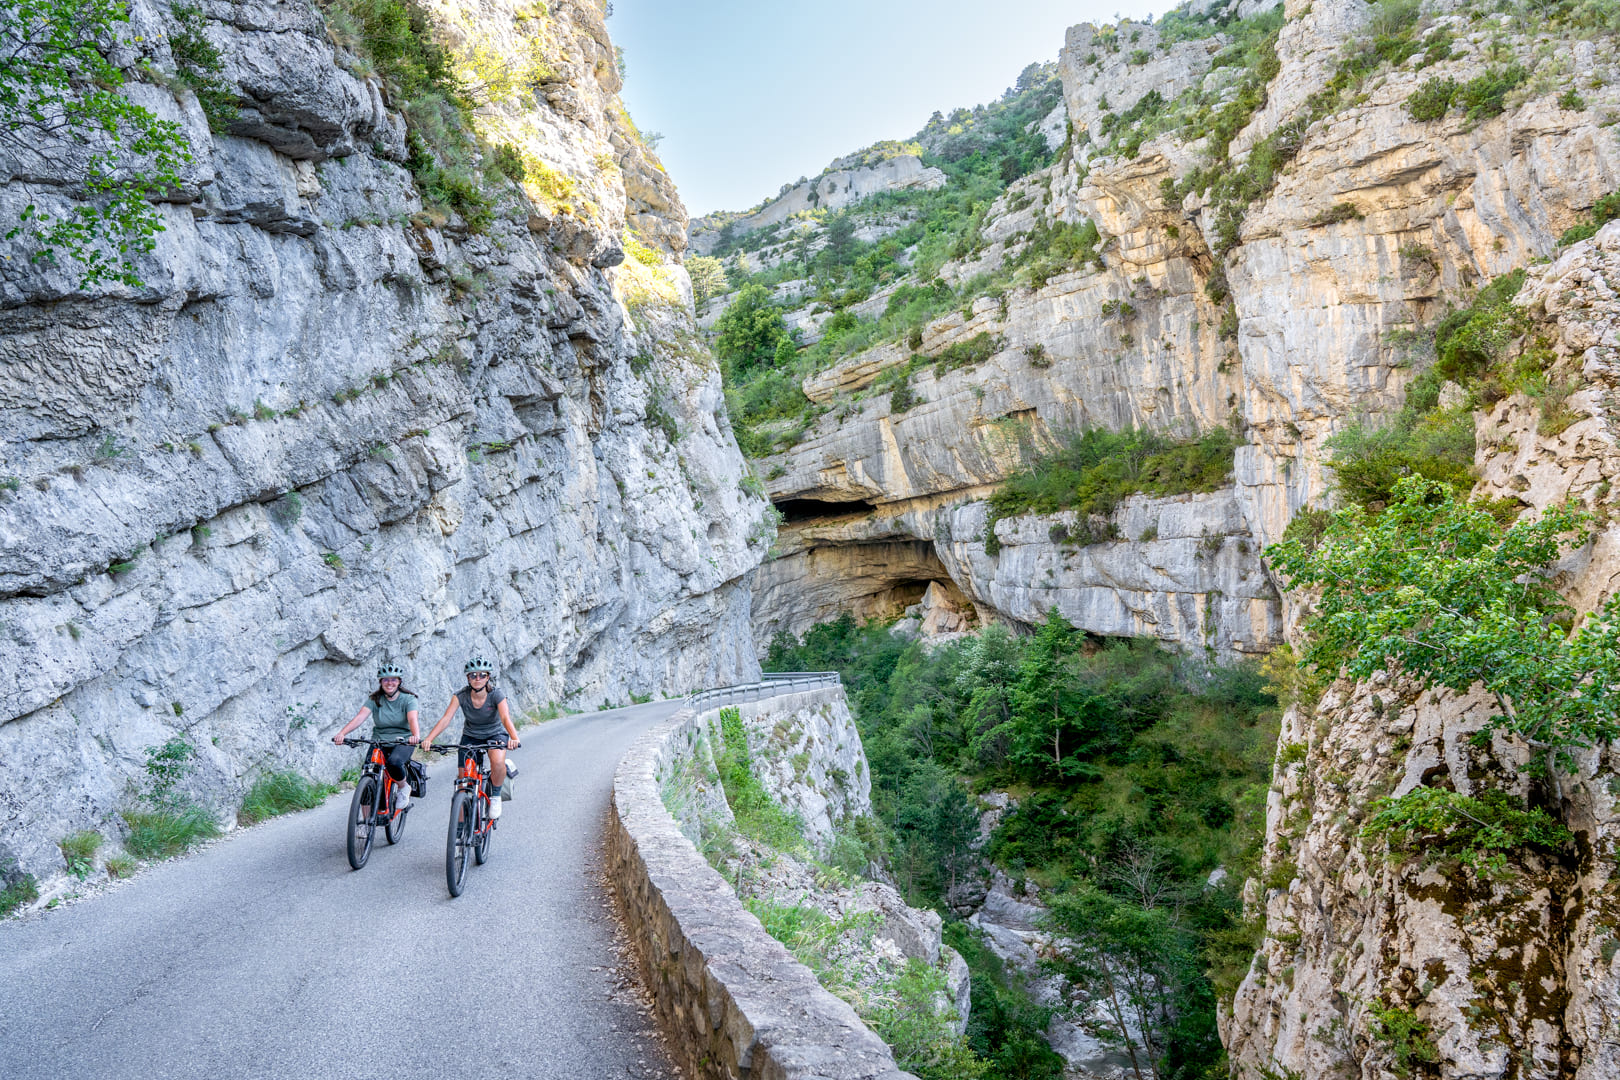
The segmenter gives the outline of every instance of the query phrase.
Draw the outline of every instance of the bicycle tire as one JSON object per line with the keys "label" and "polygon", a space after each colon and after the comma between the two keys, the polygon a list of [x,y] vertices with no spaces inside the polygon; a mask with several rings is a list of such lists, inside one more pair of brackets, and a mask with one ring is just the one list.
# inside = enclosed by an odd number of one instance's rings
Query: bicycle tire
{"label": "bicycle tire", "polygon": [[362,776],[356,785],[347,821],[346,849],[349,863],[354,870],[359,870],[366,864],[372,847],[375,829],[374,813],[377,788],[376,778],[372,776]]}
{"label": "bicycle tire", "polygon": [[461,895],[464,889],[468,858],[472,844],[472,831],[475,825],[475,812],[472,806],[470,795],[464,791],[459,791],[453,796],[447,837],[446,864],[447,883],[450,895],[454,897]]}
{"label": "bicycle tire", "polygon": [[[385,833],[388,843],[392,845],[399,843],[405,831],[410,807],[408,805],[404,810],[394,809],[386,822]],[[395,782],[395,788],[402,786],[406,781]]]}
{"label": "bicycle tire", "polygon": [[478,830],[474,847],[475,861],[477,865],[482,865],[487,861],[489,846],[493,831],[493,825],[488,816],[486,806],[486,797],[480,797],[478,801]]}

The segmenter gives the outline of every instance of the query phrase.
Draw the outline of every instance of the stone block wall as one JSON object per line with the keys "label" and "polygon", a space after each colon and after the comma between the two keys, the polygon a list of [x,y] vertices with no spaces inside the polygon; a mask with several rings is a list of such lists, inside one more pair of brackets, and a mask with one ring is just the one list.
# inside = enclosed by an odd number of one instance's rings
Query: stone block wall
{"label": "stone block wall", "polygon": [[[851,1007],[830,993],[769,934],[682,833],[660,797],[660,782],[694,746],[714,715],[685,709],[640,739],[620,763],[614,782],[608,849],[610,870],[657,1014],[683,1075],[726,1080],[905,1080],[886,1044],[863,1024]],[[786,694],[740,706],[747,719],[762,712],[792,713],[844,700],[841,687]]]}

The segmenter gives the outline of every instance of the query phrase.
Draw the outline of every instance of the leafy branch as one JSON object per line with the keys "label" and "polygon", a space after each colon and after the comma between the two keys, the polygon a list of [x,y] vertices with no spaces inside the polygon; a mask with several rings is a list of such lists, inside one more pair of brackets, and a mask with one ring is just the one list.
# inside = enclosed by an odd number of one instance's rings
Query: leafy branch
{"label": "leafy branch", "polygon": [[194,159],[179,123],[162,119],[122,95],[128,69],[146,62],[123,59],[139,52],[141,38],[121,36],[127,25],[127,7],[121,0],[13,0],[0,8],[0,147],[13,157],[17,178],[70,187],[82,201],[59,213],[30,202],[4,237],[9,240],[25,235],[32,241],[31,262],[55,264],[62,255],[80,265],[80,290],[105,281],[140,287],[134,260],[156,248],[155,236],[165,228],[153,203],[181,186],[181,170]]}

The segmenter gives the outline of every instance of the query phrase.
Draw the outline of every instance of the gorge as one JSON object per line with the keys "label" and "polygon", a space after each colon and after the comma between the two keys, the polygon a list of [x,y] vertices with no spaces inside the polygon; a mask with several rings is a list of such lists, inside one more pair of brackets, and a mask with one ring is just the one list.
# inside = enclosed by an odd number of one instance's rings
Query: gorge
{"label": "gorge", "polygon": [[[184,796],[225,821],[268,772],[340,778],[320,746],[378,663],[400,661],[428,701],[471,651],[488,652],[530,720],[753,680],[765,668],[841,671],[852,707],[824,739],[773,750],[771,794],[814,842],[773,871],[834,915],[861,889],[942,928],[918,953],[952,974],[945,1016],[973,1003],[963,1023],[898,1063],[921,1077],[1608,1077],[1620,1070],[1611,625],[1620,532],[1613,525],[1620,271],[1620,17],[1598,0],[1196,0],[1149,20],[1077,25],[995,102],[938,113],[914,136],[855,150],[751,209],[688,220],[675,183],[625,110],[605,6],[592,1],[134,0],[80,43],[121,79],[116,91],[190,150],[144,200],[153,228],[85,246],[50,228],[100,199],[97,152],[144,162],[126,127],[67,139],[0,139],[5,260],[0,265],[0,882],[11,892],[72,871],[65,836],[104,830],[118,843],[170,747],[187,756]],[[1553,735],[1521,724],[1521,689],[1487,682],[1523,659],[1504,644],[1478,679],[1405,661],[1354,668],[1397,635],[1323,620],[1378,574],[1363,562],[1343,590],[1301,574],[1405,521],[1403,552],[1425,552],[1432,513],[1495,553],[1568,504],[1587,517],[1520,567],[1471,626],[1525,625],[1576,705]],[[859,809],[821,823],[813,789],[859,758]],[[777,865],[753,836],[716,868]],[[1430,601],[1416,560],[1401,595],[1410,610]],[[1423,642],[1451,607],[1401,630]]]}

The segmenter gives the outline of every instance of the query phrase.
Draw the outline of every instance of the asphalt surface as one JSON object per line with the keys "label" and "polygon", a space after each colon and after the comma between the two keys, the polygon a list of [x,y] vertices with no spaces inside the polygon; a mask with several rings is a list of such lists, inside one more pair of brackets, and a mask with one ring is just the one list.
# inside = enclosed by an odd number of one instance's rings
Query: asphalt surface
{"label": "asphalt surface", "polygon": [[573,716],[524,730],[515,798],[505,804],[486,865],[471,865],[462,897],[449,897],[443,867],[454,758],[441,758],[398,846],[389,847],[380,828],[368,864],[351,871],[343,849],[347,791],[314,810],[271,820],[191,856],[157,866],[95,898],[0,925],[0,1078],[286,1078],[299,1080],[544,1077],[548,1080],[674,1077],[617,946],[600,853],[614,767],[635,738],[678,706],[664,702],[608,712]]}

